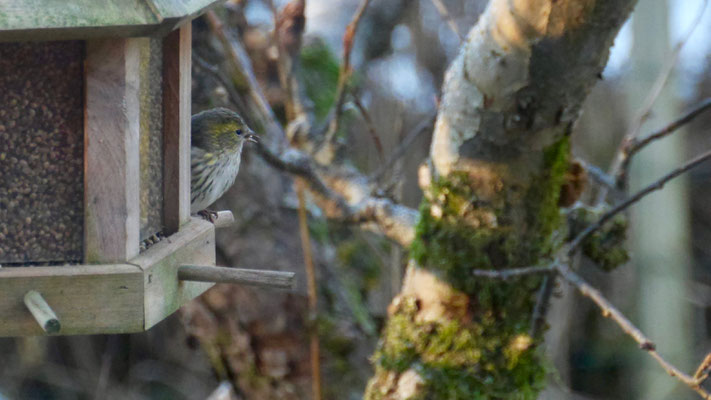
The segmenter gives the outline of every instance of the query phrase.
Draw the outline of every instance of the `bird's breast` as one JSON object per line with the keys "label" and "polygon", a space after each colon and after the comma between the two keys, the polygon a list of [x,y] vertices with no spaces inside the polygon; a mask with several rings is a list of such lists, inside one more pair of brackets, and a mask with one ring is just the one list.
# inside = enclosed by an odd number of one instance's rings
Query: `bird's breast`
{"label": "bird's breast", "polygon": [[191,213],[195,213],[206,208],[220,197],[231,187],[235,180],[239,170],[241,158],[241,152],[221,154],[213,154],[207,162],[203,154],[202,160],[196,158],[196,153],[192,151],[191,170]]}

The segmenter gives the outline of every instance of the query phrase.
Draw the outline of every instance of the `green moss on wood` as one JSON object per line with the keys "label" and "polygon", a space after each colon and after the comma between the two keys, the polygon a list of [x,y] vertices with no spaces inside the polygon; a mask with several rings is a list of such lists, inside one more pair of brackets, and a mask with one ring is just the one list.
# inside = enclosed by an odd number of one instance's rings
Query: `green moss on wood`
{"label": "green moss on wood", "polygon": [[534,180],[526,195],[525,204],[528,209],[526,214],[530,232],[534,234],[534,240],[523,241],[530,251],[539,253],[535,258],[550,251],[550,236],[561,224],[561,214],[558,206],[560,195],[560,191],[565,179],[565,175],[568,169],[570,150],[568,137],[564,137],[544,151],[544,167],[542,176]]}
{"label": "green moss on wood", "polygon": [[[543,388],[545,371],[541,364],[530,336],[514,325],[507,326],[488,317],[488,323],[476,322],[463,323],[455,320],[431,322],[416,322],[417,307],[415,298],[401,298],[398,309],[386,326],[380,350],[376,354],[377,368],[399,373],[414,368],[425,381],[424,399],[534,399],[537,393]],[[372,384],[366,398],[373,399],[381,398]]]}
{"label": "green moss on wood", "polygon": [[541,337],[529,337],[531,316],[542,277],[533,276],[507,281],[487,280],[472,276],[471,269],[500,269],[533,265],[552,250],[551,234],[557,230],[561,222],[558,201],[569,159],[569,141],[563,137],[543,152],[541,174],[530,177],[530,184],[517,195],[513,195],[504,187],[485,200],[476,194],[491,188],[483,188],[481,181],[465,172],[454,172],[432,184],[420,208],[420,217],[410,254],[420,267],[428,269],[468,299],[466,315],[444,316],[424,323],[418,316],[418,304],[416,298],[401,298],[387,323],[379,349],[375,356],[377,372],[366,397],[370,399],[387,398],[379,389],[379,380],[414,368],[425,382],[424,399],[534,399],[543,387],[546,369],[536,349]]}
{"label": "green moss on wood", "polygon": [[[629,260],[629,254],[625,246],[627,235],[627,218],[623,215],[618,215],[600,229],[588,237],[582,244],[582,251],[584,255],[605,271],[612,271]],[[603,209],[592,209],[580,207],[571,211],[568,216],[568,223],[570,227],[569,238],[578,234],[586,227],[596,221],[605,210]]]}
{"label": "green moss on wood", "polygon": [[491,201],[485,202],[477,200],[476,188],[468,183],[473,180],[464,172],[455,172],[433,184],[429,189],[429,193],[420,206],[420,218],[416,231],[416,237],[410,249],[410,255],[419,265],[438,272],[439,276],[458,289],[470,293],[475,293],[482,283],[470,273],[471,269],[490,269],[529,265],[536,263],[541,256],[551,252],[550,236],[560,224],[561,218],[558,206],[558,201],[568,163],[569,153],[569,143],[566,137],[545,149],[543,157],[544,166],[542,176],[534,177],[524,197],[525,226],[507,224],[514,218],[508,215],[512,208],[522,206],[510,204],[503,200],[494,206]]}

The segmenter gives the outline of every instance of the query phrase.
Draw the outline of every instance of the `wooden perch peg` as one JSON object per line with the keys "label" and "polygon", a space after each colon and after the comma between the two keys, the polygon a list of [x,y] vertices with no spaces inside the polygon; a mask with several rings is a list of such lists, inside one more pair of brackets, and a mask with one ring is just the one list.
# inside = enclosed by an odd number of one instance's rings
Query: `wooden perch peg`
{"label": "wooden perch peg", "polygon": [[39,292],[31,290],[24,295],[24,303],[38,323],[46,333],[51,334],[59,332],[61,325],[59,320],[54,312]]}
{"label": "wooden perch peg", "polygon": [[291,272],[260,270],[244,269],[210,266],[190,265],[183,265],[178,268],[178,280],[223,283],[241,284],[262,287],[287,289],[293,288],[295,274]]}
{"label": "wooden perch peg", "polygon": [[229,226],[234,222],[234,217],[231,211],[227,210],[217,211],[214,221],[213,221],[215,228],[221,228]]}

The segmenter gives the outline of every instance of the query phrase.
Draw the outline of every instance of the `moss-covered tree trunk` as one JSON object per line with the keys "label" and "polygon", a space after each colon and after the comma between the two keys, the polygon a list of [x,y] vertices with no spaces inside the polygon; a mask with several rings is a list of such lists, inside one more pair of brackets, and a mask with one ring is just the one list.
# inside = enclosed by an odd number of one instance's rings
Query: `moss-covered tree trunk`
{"label": "moss-covered tree trunk", "polygon": [[544,384],[545,366],[538,348],[542,337],[530,337],[531,316],[542,277],[532,276],[503,282],[472,277],[472,269],[502,269],[528,266],[543,262],[556,245],[553,234],[559,227],[559,197],[569,162],[569,136],[588,91],[601,76],[613,40],[636,1],[632,0],[492,0],[447,72],[432,145],[430,170],[420,175],[425,196],[416,235],[410,251],[411,258],[401,293],[394,299],[375,359],[376,371],[365,394],[367,399],[534,399]]}

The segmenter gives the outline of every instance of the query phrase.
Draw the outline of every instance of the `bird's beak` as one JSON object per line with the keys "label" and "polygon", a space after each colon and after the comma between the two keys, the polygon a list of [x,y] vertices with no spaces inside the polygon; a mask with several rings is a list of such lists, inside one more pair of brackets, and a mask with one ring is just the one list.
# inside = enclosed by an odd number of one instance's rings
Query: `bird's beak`
{"label": "bird's beak", "polygon": [[259,143],[259,137],[255,134],[252,131],[245,136],[245,140],[249,142],[255,143]]}

